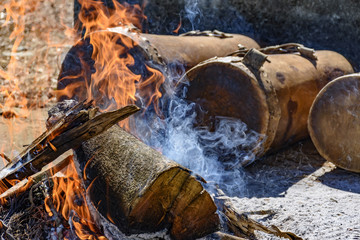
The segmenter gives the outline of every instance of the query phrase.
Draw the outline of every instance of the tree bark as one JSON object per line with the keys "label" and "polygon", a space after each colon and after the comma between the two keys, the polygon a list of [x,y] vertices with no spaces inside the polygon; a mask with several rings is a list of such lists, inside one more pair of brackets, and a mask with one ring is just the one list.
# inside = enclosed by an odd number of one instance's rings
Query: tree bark
{"label": "tree bark", "polygon": [[118,126],[114,126],[104,133],[83,143],[81,147],[76,150],[76,158],[79,163],[79,171],[83,174],[89,197],[97,210],[121,230],[126,233],[153,232],[164,228],[168,228],[173,239],[194,239],[212,233],[218,228],[219,218],[216,212],[216,207],[211,197],[204,189],[199,181],[193,176],[189,170],[170,160],[157,151],[149,147],[130,134],[126,132]]}

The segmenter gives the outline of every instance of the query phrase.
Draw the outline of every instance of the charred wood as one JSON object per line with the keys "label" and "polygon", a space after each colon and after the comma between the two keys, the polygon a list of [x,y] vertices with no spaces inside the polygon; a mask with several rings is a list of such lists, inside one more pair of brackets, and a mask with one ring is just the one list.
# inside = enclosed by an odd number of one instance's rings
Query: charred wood
{"label": "charred wood", "polygon": [[97,108],[92,108],[90,104],[79,103],[71,109],[50,128],[34,141],[21,153],[8,164],[0,171],[0,176],[2,191],[11,187],[15,181],[20,181],[40,171],[46,165],[68,150],[78,146],[84,141],[97,135],[106,130],[119,121],[138,111],[140,109],[133,105],[111,112],[103,113],[96,116]]}

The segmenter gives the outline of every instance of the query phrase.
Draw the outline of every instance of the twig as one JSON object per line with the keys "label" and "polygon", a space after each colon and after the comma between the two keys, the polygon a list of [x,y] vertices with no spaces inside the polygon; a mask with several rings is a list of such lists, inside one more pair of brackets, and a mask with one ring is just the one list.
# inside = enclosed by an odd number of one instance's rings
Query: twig
{"label": "twig", "polygon": [[11,161],[11,159],[4,154],[6,153],[1,153],[0,156],[8,162],[6,163],[10,163]]}
{"label": "twig", "polygon": [[231,206],[224,206],[224,212],[227,219],[228,226],[231,231],[237,236],[243,237],[244,235],[252,237],[255,236],[255,231],[259,231],[274,235],[280,237],[292,240],[301,240],[303,239],[290,232],[283,232],[275,226],[268,227],[250,218],[246,215],[237,213]]}
{"label": "twig", "polygon": [[[49,186],[46,184],[50,181],[48,177],[48,180],[43,182],[42,183],[42,188],[46,203],[48,207],[49,207],[55,221],[56,228],[61,227],[62,225],[62,219],[58,212],[56,210],[50,195],[49,190]],[[59,234],[58,231],[56,231],[58,240],[64,239],[61,231]]]}

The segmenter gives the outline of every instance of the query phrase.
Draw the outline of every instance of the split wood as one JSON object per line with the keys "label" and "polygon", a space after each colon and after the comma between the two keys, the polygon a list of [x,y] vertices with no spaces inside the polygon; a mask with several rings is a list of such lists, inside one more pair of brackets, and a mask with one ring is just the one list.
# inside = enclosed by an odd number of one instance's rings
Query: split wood
{"label": "split wood", "polygon": [[75,148],[85,141],[105,131],[118,122],[140,110],[136,105],[130,105],[114,111],[97,114],[99,108],[94,108],[91,102],[87,103],[81,102],[72,108],[49,129],[34,141],[21,153],[0,171],[0,183],[4,189],[12,187],[14,181],[20,181],[40,171],[43,167],[51,162],[66,151],[72,148]]}

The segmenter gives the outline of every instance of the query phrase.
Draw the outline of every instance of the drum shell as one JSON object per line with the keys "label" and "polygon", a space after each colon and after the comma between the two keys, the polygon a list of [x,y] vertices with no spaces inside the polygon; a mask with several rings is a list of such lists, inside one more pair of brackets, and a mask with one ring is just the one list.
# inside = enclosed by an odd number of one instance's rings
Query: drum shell
{"label": "drum shell", "polygon": [[[146,64],[149,64],[163,72],[167,64],[174,64],[180,67],[180,72],[190,68],[202,61],[215,56],[225,56],[237,50],[239,44],[251,48],[258,48],[259,46],[253,39],[239,34],[224,34],[229,37],[222,38],[211,36],[172,36],[164,35],[142,34],[131,31],[125,28],[120,27],[92,33],[89,36],[102,35],[110,35],[112,39],[124,41],[133,48],[127,50],[134,57],[136,66],[133,69],[143,75],[144,80],[146,77]],[[85,99],[86,95],[86,88],[84,84],[90,85],[91,80],[91,76],[95,71],[94,66],[92,45],[91,45],[88,37],[77,42],[68,52],[62,64],[60,73],[58,79],[58,90],[62,90],[71,84],[78,86],[74,91],[72,98],[76,98],[79,100]],[[57,100],[62,100],[69,97],[61,96]]]}
{"label": "drum shell", "polygon": [[314,144],[320,155],[337,166],[350,171],[356,172],[360,172],[360,157],[358,153],[360,145],[360,122],[359,118],[360,108],[359,104],[360,98],[360,73],[342,76],[332,81],[323,88],[316,97],[310,110],[308,121],[308,127],[310,136]]}
{"label": "drum shell", "polygon": [[238,50],[238,45],[240,44],[248,48],[259,48],[259,45],[252,39],[246,36],[238,34],[231,34],[229,38],[223,38],[208,36],[168,36],[160,35],[144,34],[144,36],[158,51],[164,60],[168,63],[177,62],[185,66],[186,69],[193,67],[197,64],[208,59],[216,56],[221,57],[227,56],[229,54]]}
{"label": "drum shell", "polygon": [[243,64],[242,59],[238,57],[216,58],[201,63],[187,72],[186,76],[189,81],[187,99],[198,103],[208,113],[198,120],[201,124],[211,126],[213,118],[217,116],[233,117],[242,120],[251,129],[266,137],[260,138],[262,142],[262,149],[258,149],[258,156],[262,155],[270,150],[275,150],[295,142],[308,136],[307,121],[310,107],[318,92],[330,81],[339,76],[353,72],[351,64],[340,54],[330,51],[316,51],[317,60],[311,60],[297,54],[276,54],[268,56],[269,62],[265,62],[261,68],[257,70]]}

